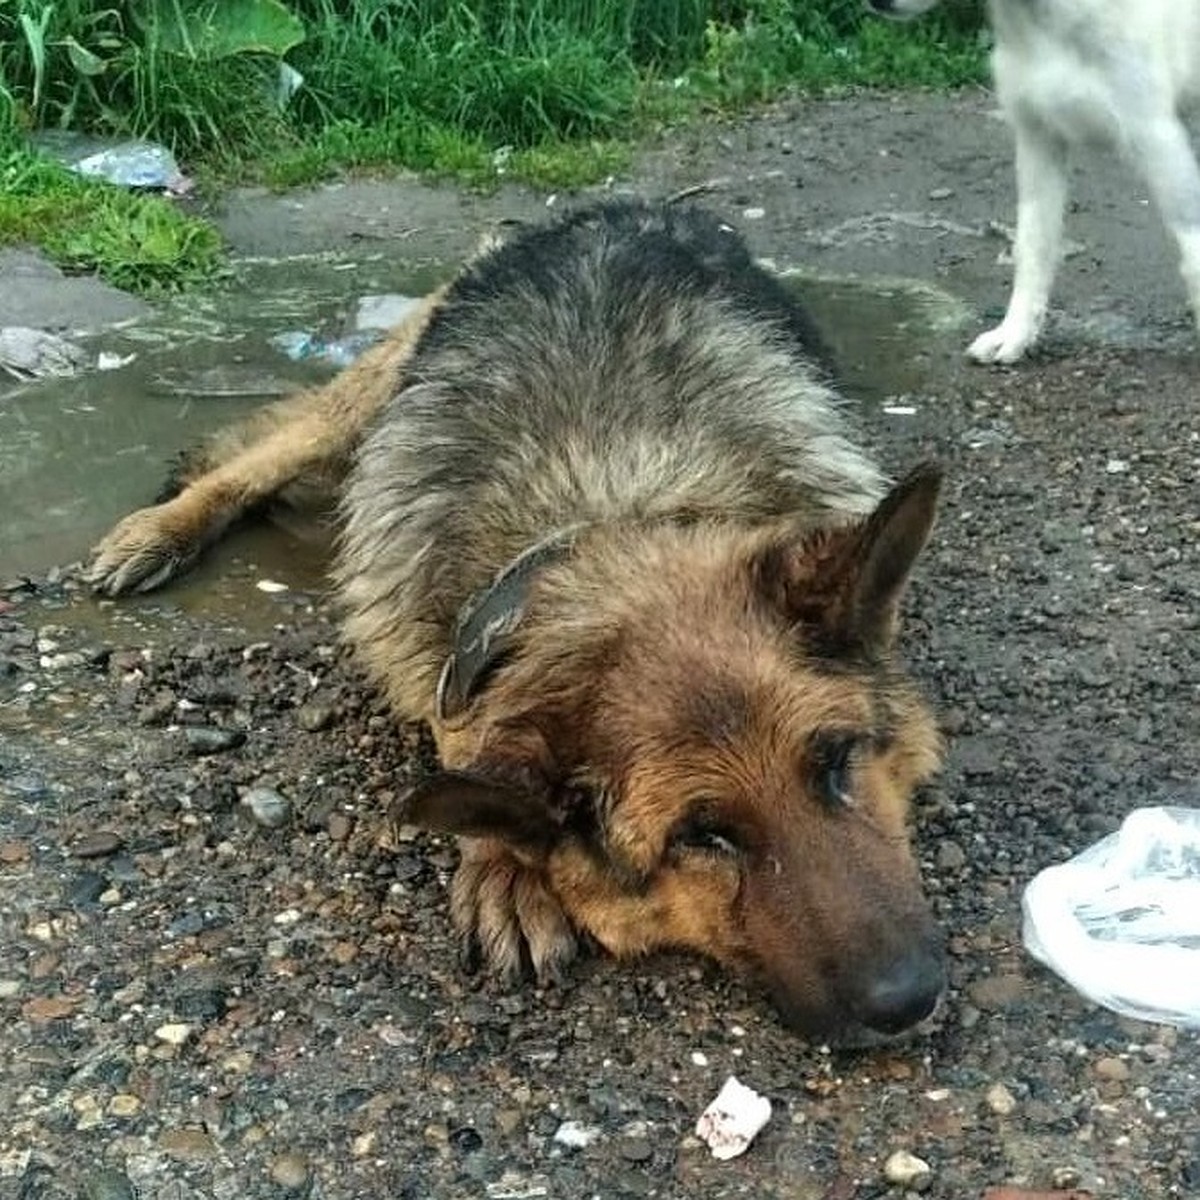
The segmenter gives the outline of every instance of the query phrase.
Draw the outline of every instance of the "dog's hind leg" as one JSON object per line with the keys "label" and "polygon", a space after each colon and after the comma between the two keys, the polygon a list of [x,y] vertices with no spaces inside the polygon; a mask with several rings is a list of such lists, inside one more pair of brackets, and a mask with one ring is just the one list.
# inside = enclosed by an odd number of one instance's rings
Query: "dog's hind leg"
{"label": "dog's hind leg", "polygon": [[1175,238],[1180,252],[1180,267],[1195,320],[1200,326],[1200,169],[1186,129],[1174,114],[1170,113],[1149,119],[1131,127],[1125,150],[1143,176],[1154,198],[1163,220]]}
{"label": "dog's hind leg", "polygon": [[1016,138],[1017,224],[1014,248],[1014,281],[1006,314],[1000,325],[978,336],[967,349],[967,356],[979,363],[1013,363],[1025,355],[1041,332],[1061,254],[1062,229],[1068,189],[1066,143],[1037,122],[1020,118],[1014,120]]}
{"label": "dog's hind leg", "polygon": [[86,577],[97,592],[110,595],[155,589],[185,569],[240,516],[293,486],[319,477],[334,483],[344,472],[363,429],[376,410],[394,393],[400,374],[444,292],[442,288],[428,297],[379,344],[325,386],[290,397],[219,433],[185,460],[175,479],[177,494],[157,505],[134,512],[119,522],[94,549]]}

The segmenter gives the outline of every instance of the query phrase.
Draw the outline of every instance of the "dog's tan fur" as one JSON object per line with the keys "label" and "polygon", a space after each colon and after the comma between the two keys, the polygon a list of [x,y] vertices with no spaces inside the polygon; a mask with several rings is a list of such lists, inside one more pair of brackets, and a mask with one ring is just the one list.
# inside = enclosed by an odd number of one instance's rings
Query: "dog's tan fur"
{"label": "dog's tan fur", "polygon": [[[177,498],[127,517],[97,549],[90,577],[110,594],[164,582],[247,509],[320,477],[334,484],[351,468],[343,493],[345,528],[336,574],[348,638],[399,718],[432,724],[444,770],[409,796],[399,817],[461,836],[451,908],[468,946],[504,975],[530,964],[541,977],[555,976],[574,955],[583,932],[617,955],[686,946],[766,978],[787,1017],[800,1029],[899,1028],[925,1015],[941,983],[935,941],[905,829],[909,794],[936,769],[940,744],[930,715],[893,660],[899,596],[933,519],[938,476],[920,471],[885,497],[876,469],[849,437],[833,395],[806,358],[803,320],[721,225],[704,218],[632,206],[589,213],[481,259],[330,385],[269,408],[260,418],[212,441],[185,471]],[[462,651],[455,621],[504,567],[553,531],[563,546],[537,565],[505,611],[484,671],[469,675],[462,704],[439,701],[439,676]]]}

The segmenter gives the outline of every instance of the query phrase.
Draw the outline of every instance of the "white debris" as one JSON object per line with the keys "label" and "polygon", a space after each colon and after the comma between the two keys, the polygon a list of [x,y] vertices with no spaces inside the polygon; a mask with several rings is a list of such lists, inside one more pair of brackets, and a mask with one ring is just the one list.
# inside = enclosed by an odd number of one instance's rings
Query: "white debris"
{"label": "white debris", "polygon": [[89,356],[79,347],[59,336],[39,329],[14,326],[0,328],[0,372],[22,382],[39,378],[71,376],[87,365]]}
{"label": "white debris", "polygon": [[136,352],[125,355],[105,351],[98,354],[96,365],[98,370],[107,371],[122,368],[136,359]]}
{"label": "white debris", "polygon": [[419,298],[401,294],[387,293],[365,295],[359,298],[355,320],[355,329],[359,331],[372,330],[386,331],[394,327],[412,313],[421,302]]}
{"label": "white debris", "polygon": [[914,1190],[924,1190],[932,1178],[932,1169],[928,1163],[907,1151],[898,1149],[884,1163],[884,1177],[890,1183]]}
{"label": "white debris", "polygon": [[691,1062],[698,1067],[706,1067],[708,1064],[708,1058],[702,1051],[694,1051],[690,1056]]}
{"label": "white debris", "polygon": [[885,404],[883,407],[883,412],[888,415],[901,416],[912,416],[916,414],[918,410],[915,406],[904,404]]}
{"label": "white debris", "polygon": [[572,1149],[584,1149],[602,1136],[602,1132],[599,1128],[592,1126],[587,1126],[578,1121],[567,1120],[560,1125],[553,1136],[554,1142]]}
{"label": "white debris", "polygon": [[749,221],[763,219],[766,215],[764,207],[752,206],[743,210],[742,215],[743,219]]}
{"label": "white debris", "polygon": [[713,1156],[724,1161],[742,1154],[771,1117],[771,1104],[769,1099],[743,1084],[731,1075],[726,1080],[720,1092],[701,1115],[696,1124],[695,1134],[708,1145]]}
{"label": "white debris", "polygon": [[155,1030],[155,1037],[162,1041],[174,1046],[182,1046],[192,1034],[191,1026],[181,1023],[166,1023]]}
{"label": "white debris", "polygon": [[255,586],[260,591],[271,594],[284,592],[288,590],[288,585],[274,580],[264,578],[257,581]]}

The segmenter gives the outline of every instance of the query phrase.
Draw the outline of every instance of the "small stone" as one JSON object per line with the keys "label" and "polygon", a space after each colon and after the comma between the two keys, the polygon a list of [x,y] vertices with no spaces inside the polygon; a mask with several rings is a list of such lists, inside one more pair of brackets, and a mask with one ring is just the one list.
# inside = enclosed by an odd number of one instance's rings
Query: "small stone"
{"label": "small stone", "polygon": [[134,1200],[136,1193],[133,1185],[126,1175],[119,1171],[111,1169],[103,1169],[89,1173],[81,1182],[81,1192],[83,1200]]}
{"label": "small stone", "polygon": [[353,829],[353,821],[347,814],[339,812],[330,813],[327,824],[327,830],[331,840],[340,842],[348,838]]}
{"label": "small stone", "polygon": [[1012,1007],[1023,998],[1026,986],[1023,977],[1013,974],[991,975],[975,981],[968,987],[967,992],[972,1002],[982,1011],[995,1011]]}
{"label": "small stone", "polygon": [[351,1144],[351,1151],[354,1157],[366,1157],[372,1154],[377,1140],[377,1134],[375,1130],[369,1130],[354,1138]]}
{"label": "small stone", "polygon": [[188,726],[185,731],[185,740],[191,753],[198,756],[205,756],[225,751],[241,745],[245,740],[245,733],[240,730],[231,730],[205,726]]}
{"label": "small stone", "polygon": [[58,996],[40,997],[27,1001],[22,1008],[22,1015],[33,1024],[44,1024],[71,1016],[80,1003],[80,999]]}
{"label": "small stone", "polygon": [[515,1109],[503,1109],[495,1114],[495,1124],[502,1134],[506,1136],[511,1136],[521,1127],[524,1118],[521,1112]]}
{"label": "small stone", "polygon": [[553,1137],[554,1142],[572,1149],[584,1149],[602,1136],[602,1131],[597,1127],[585,1125],[579,1121],[569,1120],[562,1123],[556,1131]]}
{"label": "small stone", "polygon": [[933,1172],[929,1164],[920,1158],[905,1150],[898,1150],[888,1157],[884,1165],[884,1177],[890,1183],[915,1191],[923,1191],[931,1184]]}
{"label": "small stone", "polygon": [[702,1051],[693,1051],[690,1056],[690,1060],[692,1064],[698,1067],[706,1067],[708,1064],[708,1058]]}
{"label": "small stone", "polygon": [[468,1125],[452,1130],[448,1136],[449,1145],[457,1152],[464,1155],[472,1154],[482,1148],[483,1140],[478,1131]]}
{"label": "small stone", "polygon": [[936,864],[939,871],[954,872],[960,871],[966,864],[967,858],[965,851],[957,842],[947,839],[939,843],[936,853]]}
{"label": "small stone", "polygon": [[314,701],[310,701],[299,708],[296,715],[297,722],[301,729],[308,732],[316,732],[325,728],[332,722],[334,715],[334,710],[332,706]]}
{"label": "small stone", "polygon": [[1011,1092],[1003,1083],[997,1082],[990,1087],[986,1094],[986,1103],[992,1112],[1001,1116],[1011,1115],[1017,1107],[1016,1099]]}
{"label": "small stone", "polygon": [[242,802],[250,811],[254,819],[260,826],[271,829],[280,828],[288,822],[291,814],[291,805],[287,798],[274,789],[257,787],[247,791],[242,798]]}
{"label": "small stone", "polygon": [[954,196],[954,189],[942,186],[931,189],[928,194],[929,199],[936,201],[948,199]]}
{"label": "small stone", "polygon": [[253,1064],[253,1056],[246,1050],[232,1052],[222,1062],[223,1069],[233,1074],[245,1074],[250,1070]]}
{"label": "small stone", "polygon": [[178,1047],[183,1045],[191,1035],[193,1027],[182,1023],[166,1023],[155,1030],[155,1037],[169,1045]]}
{"label": "small stone", "polygon": [[0,843],[0,864],[9,865],[17,865],[29,861],[30,851],[28,844],[22,841],[11,840]]}
{"label": "small stone", "polygon": [[216,1148],[212,1139],[205,1131],[198,1129],[167,1130],[158,1138],[158,1146],[167,1155],[181,1162],[194,1163],[206,1162],[214,1156]]}
{"label": "small stone", "polygon": [[628,1136],[621,1139],[618,1146],[619,1152],[624,1159],[631,1162],[640,1163],[649,1161],[653,1155],[653,1148],[646,1137],[634,1136]]}
{"label": "small stone", "polygon": [[1080,1171],[1073,1167],[1060,1167],[1052,1169],[1051,1181],[1055,1191],[1064,1191],[1075,1188],[1080,1184],[1082,1177]]}
{"label": "small stone", "polygon": [[310,1169],[307,1159],[301,1154],[294,1152],[287,1152],[273,1159],[270,1168],[271,1179],[277,1184],[285,1189],[295,1191],[304,1188],[309,1180]]}
{"label": "small stone", "polygon": [[1093,1066],[1093,1073],[1101,1080],[1112,1082],[1126,1082],[1130,1076],[1130,1068],[1127,1062],[1119,1058],[1110,1056],[1098,1059]]}
{"label": "small stone", "polygon": [[749,221],[762,220],[766,214],[765,209],[759,206],[752,206],[744,209],[742,213],[743,219]]}
{"label": "small stone", "polygon": [[71,848],[71,852],[76,858],[87,859],[103,857],[113,854],[122,847],[123,843],[121,837],[113,831],[99,830],[86,835],[74,844]]}
{"label": "small stone", "polygon": [[358,954],[358,945],[351,941],[342,940],[335,943],[330,950],[330,956],[339,966],[345,966],[354,961]]}
{"label": "small stone", "polygon": [[111,1115],[122,1118],[127,1118],[137,1115],[142,1107],[142,1102],[139,1097],[126,1093],[118,1093],[113,1096],[109,1102],[107,1111]]}
{"label": "small stone", "polygon": [[11,999],[19,995],[23,987],[22,981],[18,979],[0,979],[0,1000]]}

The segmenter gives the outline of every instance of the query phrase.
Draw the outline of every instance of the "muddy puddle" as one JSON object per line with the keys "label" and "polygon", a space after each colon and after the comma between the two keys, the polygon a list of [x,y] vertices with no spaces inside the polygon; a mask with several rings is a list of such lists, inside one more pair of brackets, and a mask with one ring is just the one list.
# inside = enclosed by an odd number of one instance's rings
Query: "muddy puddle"
{"label": "muddy puddle", "polygon": [[[293,361],[278,345],[281,334],[311,334],[326,341],[351,336],[371,305],[369,297],[425,294],[452,269],[434,262],[310,258],[239,261],[226,285],[213,295],[170,302],[152,320],[110,332],[87,347],[123,364],[70,379],[41,381],[0,396],[0,578],[32,576],[79,560],[117,517],[154,499],[176,453],[208,432],[297,387],[327,379],[336,368],[316,356]],[[918,401],[931,361],[964,318],[956,300],[916,281],[833,278],[788,271],[785,276],[811,310],[837,362],[846,394],[863,405],[882,405],[901,419]],[[162,594],[103,609],[73,605],[71,621],[131,620],[146,628],[168,627],[181,611],[251,632],[271,627],[286,609],[323,587],[329,540],[328,522],[300,520],[243,528],[207,556],[200,568]]]}

